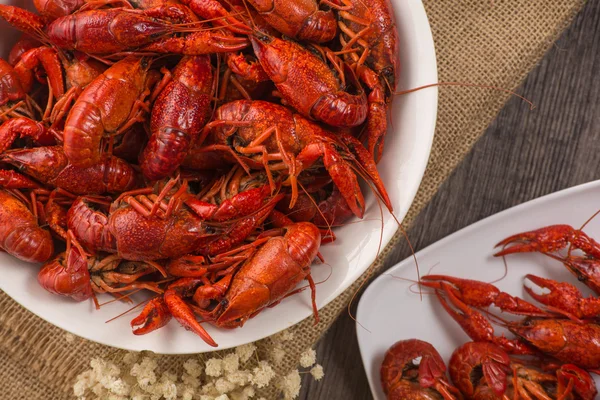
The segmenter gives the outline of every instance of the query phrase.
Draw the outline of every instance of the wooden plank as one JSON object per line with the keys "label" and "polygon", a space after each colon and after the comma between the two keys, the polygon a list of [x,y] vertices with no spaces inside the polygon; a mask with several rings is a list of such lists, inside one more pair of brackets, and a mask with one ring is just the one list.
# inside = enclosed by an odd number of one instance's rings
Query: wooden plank
{"label": "wooden plank", "polygon": [[[487,131],[417,219],[409,235],[416,248],[421,249],[460,229],[488,216],[525,201],[572,186],[600,178],[600,1],[590,1],[576,20],[528,77],[518,92],[534,102],[538,108],[530,111],[526,104],[516,98],[510,100]],[[355,324],[345,312],[317,345],[317,359],[324,366],[325,376],[321,382],[315,382],[309,374],[304,377],[300,399],[367,399],[371,396],[357,346]],[[386,269],[410,255],[408,247],[403,243],[395,249],[386,263]]]}

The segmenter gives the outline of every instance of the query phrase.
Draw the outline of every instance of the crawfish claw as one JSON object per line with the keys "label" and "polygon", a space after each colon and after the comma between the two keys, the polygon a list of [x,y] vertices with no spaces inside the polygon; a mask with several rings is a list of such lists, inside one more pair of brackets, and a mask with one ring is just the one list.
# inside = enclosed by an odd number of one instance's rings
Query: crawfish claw
{"label": "crawfish claw", "polygon": [[208,344],[213,347],[218,347],[217,343],[215,342],[204,328],[200,324],[197,320],[191,308],[174,289],[168,289],[164,295],[165,301],[171,314],[183,327],[195,333],[203,339]]}
{"label": "crawfish claw", "polygon": [[[166,325],[171,320],[172,316],[162,296],[153,299],[147,304],[139,315],[130,322],[134,335],[141,335],[149,333]],[[139,325],[141,327],[134,328]]]}
{"label": "crawfish claw", "polygon": [[472,309],[463,302],[454,294],[453,289],[447,282],[441,282],[441,288],[445,293],[449,300],[445,298],[441,291],[437,290],[436,294],[440,302],[446,311],[462,328],[473,341],[484,341],[488,342],[493,341],[494,333],[491,325],[482,314]]}
{"label": "crawfish claw", "polygon": [[452,294],[462,302],[469,306],[481,308],[490,306],[493,304],[504,311],[520,315],[537,316],[547,317],[548,314],[534,305],[524,300],[501,291],[495,286],[489,283],[443,275],[429,275],[422,277],[421,285],[432,288],[452,291]]}
{"label": "crawfish claw", "polygon": [[569,381],[573,381],[573,391],[579,395],[581,399],[588,400],[596,399],[597,392],[596,385],[594,380],[587,371],[583,370],[576,366],[571,364],[563,364],[557,372],[557,376],[559,383],[559,387],[569,387]]}
{"label": "crawfish claw", "polygon": [[545,290],[541,294],[536,292],[534,289],[526,285],[525,283],[524,288],[529,295],[539,302],[546,305],[553,306],[562,299],[566,297],[572,298],[572,296],[581,297],[579,290],[572,285],[563,282],[559,282],[530,274],[525,275],[526,280],[530,281],[537,286]]}
{"label": "crawfish claw", "polygon": [[552,225],[540,229],[519,233],[511,236],[498,243],[495,247],[506,246],[511,245],[493,255],[495,256],[502,256],[515,253],[524,252],[538,252],[547,253],[562,249],[568,245],[576,234],[575,229],[568,225]]}

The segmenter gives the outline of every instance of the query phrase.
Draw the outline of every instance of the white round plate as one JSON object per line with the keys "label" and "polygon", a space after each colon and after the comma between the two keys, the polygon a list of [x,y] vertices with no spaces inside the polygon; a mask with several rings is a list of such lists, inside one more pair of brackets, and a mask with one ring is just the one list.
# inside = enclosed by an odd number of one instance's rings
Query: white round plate
{"label": "white round plate", "polygon": [[[121,303],[113,303],[96,311],[91,302],[77,303],[45,292],[36,282],[37,266],[25,264],[5,254],[0,254],[1,276],[0,288],[29,310],[53,324],[82,337],[111,346],[133,350],[147,350],[168,354],[196,353],[214,350],[193,334],[183,329],[173,320],[164,328],[146,335],[137,337],[132,334],[129,322],[136,314],[132,313],[109,323],[104,323],[130,307]],[[437,90],[433,88],[396,98],[393,105],[393,126],[387,136],[385,153],[379,167],[383,181],[387,188],[397,217],[400,221],[406,214],[419,186],[427,163],[434,134],[437,106]],[[335,243],[323,246],[321,251],[326,260],[326,265],[315,264],[312,269],[314,280],[321,283],[317,287],[317,304],[321,309],[348,287],[369,267],[376,257],[379,245],[385,246],[398,227],[389,213],[383,212],[383,233],[380,212],[372,193],[366,193],[367,211],[363,221],[349,224],[335,231],[338,239]],[[420,0],[392,0],[395,10],[400,40],[400,57],[402,65],[399,89],[406,89],[437,82],[437,72],[433,39],[423,5]],[[209,332],[222,349],[249,343],[276,333],[293,325],[311,315],[310,293],[306,291],[286,299],[276,307],[266,310],[239,329],[225,330],[206,325]],[[3,23],[0,27],[0,55],[5,57],[11,45],[19,36]]]}
{"label": "white round plate", "polygon": [[[431,273],[491,282],[503,277],[504,265],[502,258],[493,257],[494,246],[503,239],[514,234],[556,224],[569,224],[577,229],[599,209],[600,180],[548,195],[517,206],[482,220],[447,237],[416,253],[421,272],[425,274],[433,268]],[[412,285],[402,278],[416,280],[414,259],[410,257],[390,269],[370,284],[360,300],[357,312],[357,336],[363,363],[373,395],[377,400],[384,400],[385,396],[380,383],[380,367],[385,353],[390,346],[400,340],[416,338],[432,343],[447,364],[454,349],[470,340],[457,324],[445,311],[435,296],[424,295],[422,301]],[[505,256],[508,268],[507,276],[494,285],[512,295],[534,302],[522,288],[525,274],[533,274],[555,280],[568,282],[579,287],[587,298],[593,292],[583,285],[559,262],[539,254],[524,253]],[[596,217],[583,230],[592,237],[600,238],[600,218]],[[507,332],[503,329],[495,328],[496,334]],[[599,388],[600,377],[593,375]]]}

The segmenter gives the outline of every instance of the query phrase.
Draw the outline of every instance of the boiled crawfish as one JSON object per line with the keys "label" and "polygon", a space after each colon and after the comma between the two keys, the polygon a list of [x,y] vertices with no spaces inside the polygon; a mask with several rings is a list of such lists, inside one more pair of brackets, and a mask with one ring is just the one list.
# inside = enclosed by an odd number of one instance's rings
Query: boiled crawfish
{"label": "boiled crawfish", "polygon": [[[286,227],[282,236],[274,236],[261,246],[235,273],[231,272],[212,285],[199,278],[184,278],[171,286],[165,291],[164,300],[157,300],[148,304],[140,316],[132,321],[132,326],[142,326],[133,331],[141,334],[165,325],[171,315],[187,329],[191,330],[200,336],[211,346],[218,346],[197,320],[194,312],[198,312],[201,316],[212,324],[225,328],[233,328],[243,326],[245,322],[267,307],[275,305],[294,292],[296,285],[306,278],[309,282],[312,292],[313,311],[318,322],[318,314],[315,297],[315,286],[310,273],[310,266],[318,251],[320,244],[320,234],[318,229],[310,223],[300,223]],[[191,296],[197,305],[192,309],[184,299]]]}
{"label": "boiled crawfish", "polygon": [[[215,120],[206,127],[214,131],[213,140],[219,146],[206,146],[204,152],[225,149],[230,153],[241,156],[254,156],[252,160],[243,157],[242,163],[248,163],[257,168],[263,168],[268,172],[287,168],[292,188],[292,208],[297,198],[297,186],[296,179],[300,172],[309,168],[320,158],[350,208],[355,215],[362,217],[364,210],[364,200],[353,167],[366,171],[365,176],[373,182],[387,207],[391,210],[391,203],[372,160],[365,154],[366,150],[353,138],[348,135],[340,138],[286,108],[264,101],[247,101],[241,100],[221,106],[217,111]],[[278,161],[273,166],[269,161]]]}
{"label": "boiled crawfish", "polygon": [[469,399],[473,400],[526,398],[547,399],[557,398],[564,399],[594,399],[597,393],[594,381],[590,374],[574,365],[568,364],[561,365],[552,373],[546,372],[529,364],[534,360],[513,360],[498,346],[491,343],[481,342],[468,342],[456,349],[453,353],[449,363],[450,376],[458,389]]}
{"label": "boiled crawfish", "polygon": [[[161,92],[154,104],[151,117],[151,130],[152,134],[146,147],[140,157],[140,166],[143,173],[149,180],[159,180],[171,175],[181,164],[186,156],[191,144],[199,134],[209,118],[211,94],[214,90],[214,73],[209,56],[183,57],[174,70],[172,80]],[[183,112],[185,117],[180,117]]]}
{"label": "boiled crawfish", "polygon": [[[510,254],[526,252],[539,252],[562,262],[577,279],[584,283],[597,293],[600,293],[600,270],[598,260],[600,260],[600,244],[580,229],[576,229],[569,225],[553,225],[513,235],[501,241],[496,247],[505,247],[494,255],[497,256],[505,256]],[[569,250],[566,256],[559,255],[558,251],[563,249],[569,246]],[[572,250],[580,250],[584,252],[584,256],[575,255],[571,254]]]}
{"label": "boiled crawfish", "polygon": [[388,349],[381,366],[380,374],[384,392],[389,400],[443,399],[448,400],[462,399],[460,392],[453,386],[449,382],[446,375],[446,366],[440,355],[431,344],[417,339],[410,339],[397,342]]}
{"label": "boiled crawfish", "polygon": [[495,343],[511,354],[536,354],[540,352],[551,356],[565,363],[571,363],[579,367],[590,369],[600,368],[600,343],[596,340],[600,334],[600,325],[565,319],[560,319],[518,298],[511,298],[510,307],[503,310],[522,315],[530,315],[525,320],[514,322],[503,321],[502,325],[515,335],[518,339],[510,339],[503,336],[499,337],[495,336],[491,323],[479,312],[474,307],[483,307],[492,304],[486,301],[483,303],[479,300],[487,294],[483,290],[476,296],[466,296],[462,293],[466,287],[468,292],[472,287],[472,281],[457,278],[441,277],[434,276],[430,278],[426,276],[423,281],[433,280],[433,285],[425,282],[425,286],[435,287],[437,296],[444,308],[473,340]]}
{"label": "boiled crawfish", "polygon": [[[54,247],[52,239],[49,232],[39,226],[37,218],[23,201],[7,190],[0,189],[0,248],[10,254],[22,260],[29,262],[44,262],[52,256],[54,251]],[[34,203],[33,207],[37,207]]]}
{"label": "boiled crawfish", "polygon": [[42,287],[52,293],[72,298],[77,301],[83,301],[92,297],[94,293],[118,293],[130,291],[137,289],[146,289],[161,294],[163,293],[158,284],[153,281],[140,281],[139,279],[157,271],[161,272],[163,277],[166,277],[166,271],[157,263],[146,262],[142,263],[129,261],[125,262],[117,256],[108,256],[104,258],[90,257],[78,244],[69,231],[67,238],[67,248],[65,252],[59,254],[52,260],[43,265],[38,274],[38,281]]}
{"label": "boiled crawfish", "polygon": [[69,163],[61,146],[51,146],[26,149],[17,149],[8,151],[0,156],[1,161],[15,166],[21,171],[48,186],[61,188],[72,193],[85,195],[109,193],[119,193],[133,189],[138,183],[138,175],[127,162],[109,154],[102,154],[97,163],[87,167],[77,167]]}
{"label": "boiled crawfish", "polygon": [[143,101],[150,95],[150,88],[158,79],[157,74],[149,72],[150,60],[145,58],[138,58],[130,57],[116,63],[86,87],[77,99],[66,120],[64,130],[64,152],[71,164],[78,167],[89,167],[99,163],[101,156],[101,142],[103,137],[123,133],[136,122],[143,120],[149,105]]}
{"label": "boiled crawfish", "polygon": [[233,215],[231,223],[221,223],[211,226],[205,220],[219,221],[222,215],[230,215],[228,207],[232,202],[227,202],[219,207],[192,198],[187,201],[185,206],[168,211],[166,204],[156,215],[151,210],[161,204],[157,195],[147,196],[148,191],[134,192],[130,195],[122,195],[120,199],[112,203],[107,214],[100,208],[96,210],[93,202],[83,197],[75,201],[68,213],[68,226],[80,243],[91,252],[103,251],[118,254],[120,258],[144,261],[179,257],[193,252],[214,255],[227,250],[238,243],[242,242],[255,228],[261,224],[280,199],[280,195],[269,197],[265,190],[253,191],[253,198],[245,200],[255,208],[241,208],[243,215]]}

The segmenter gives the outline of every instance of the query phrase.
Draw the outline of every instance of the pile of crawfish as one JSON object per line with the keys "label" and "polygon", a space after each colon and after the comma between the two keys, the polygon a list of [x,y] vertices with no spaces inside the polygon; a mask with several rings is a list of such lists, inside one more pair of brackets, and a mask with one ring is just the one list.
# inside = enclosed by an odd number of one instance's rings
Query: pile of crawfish
{"label": "pile of crawfish", "polygon": [[217,345],[200,323],[207,322],[223,328],[239,327],[262,310],[301,290],[295,287],[306,279],[312,291],[312,304],[316,321],[315,285],[309,269],[322,244],[336,239],[330,228],[354,215],[361,218],[366,208],[358,177],[364,178],[391,212],[391,203],[375,166],[382,156],[389,107],[398,73],[398,39],[390,1],[329,0],[319,3],[315,0],[33,0],[39,15],[17,7],[0,4],[0,17],[25,34],[12,49],[7,61],[0,59],[0,249],[24,261],[43,264],[37,280],[48,291],[80,301],[92,298],[99,307],[96,293],[108,293],[125,302],[137,290],[154,293],[139,316],[131,322],[134,334],[144,334],[162,327],[173,317],[213,346]]}
{"label": "pile of crawfish", "polygon": [[[437,351],[428,343],[415,339],[398,342],[389,349],[381,367],[381,377],[384,390],[389,399],[532,399],[570,399],[593,400],[598,394],[595,382],[589,372],[600,374],[600,299],[592,296],[586,298],[575,285],[529,274],[524,277],[541,291],[525,284],[524,290],[543,307],[504,292],[489,283],[443,275],[427,275],[422,278],[421,286],[432,289],[443,307],[473,341],[460,346],[453,353],[448,366],[453,386],[446,377],[446,366]],[[503,248],[494,255],[498,257],[516,253],[538,252],[561,262],[580,281],[600,295],[600,244],[580,229],[567,225],[552,225],[511,236],[497,244]],[[489,306],[525,318],[510,322],[491,312]],[[495,336],[492,322],[507,329],[515,337]]]}

